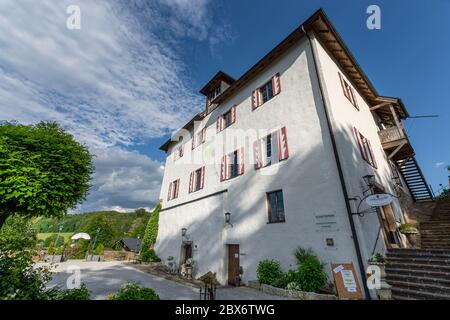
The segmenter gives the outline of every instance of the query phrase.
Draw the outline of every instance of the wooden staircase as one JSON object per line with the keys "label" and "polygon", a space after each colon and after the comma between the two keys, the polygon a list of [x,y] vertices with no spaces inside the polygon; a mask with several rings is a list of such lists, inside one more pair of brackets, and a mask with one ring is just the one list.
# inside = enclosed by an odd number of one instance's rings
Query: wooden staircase
{"label": "wooden staircase", "polygon": [[413,198],[415,202],[424,201],[428,201],[433,200],[433,195],[415,158],[410,156],[409,158],[398,160],[396,161],[400,172],[402,175]]}

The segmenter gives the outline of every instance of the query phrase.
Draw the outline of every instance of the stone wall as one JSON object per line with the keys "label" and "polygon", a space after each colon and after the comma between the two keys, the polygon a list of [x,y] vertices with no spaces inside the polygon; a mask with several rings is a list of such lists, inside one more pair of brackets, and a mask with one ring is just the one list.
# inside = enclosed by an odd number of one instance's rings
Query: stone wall
{"label": "stone wall", "polygon": [[265,284],[261,284],[256,280],[252,281],[248,281],[248,285],[249,287],[263,292],[269,294],[274,295],[303,300],[338,300],[339,298],[335,295],[312,293],[314,292],[308,292],[293,290],[288,290],[272,286]]}

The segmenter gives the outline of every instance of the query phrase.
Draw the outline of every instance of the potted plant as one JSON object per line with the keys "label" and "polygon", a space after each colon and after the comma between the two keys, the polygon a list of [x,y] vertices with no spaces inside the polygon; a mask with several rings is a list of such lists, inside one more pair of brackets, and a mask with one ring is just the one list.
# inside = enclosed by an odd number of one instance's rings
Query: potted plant
{"label": "potted plant", "polygon": [[187,279],[192,279],[192,272],[194,264],[194,260],[191,258],[190,258],[186,260],[184,268],[185,268],[186,276]]}
{"label": "potted plant", "polygon": [[381,272],[381,278],[385,278],[386,275],[385,270],[385,266],[386,260],[384,256],[379,253],[375,253],[369,260],[369,265],[374,265],[379,267]]}
{"label": "potted plant", "polygon": [[418,233],[419,233],[418,229],[414,226],[410,224],[403,224],[398,227],[399,232],[405,235],[408,241],[411,245],[411,246],[415,247],[418,241],[417,242]]}

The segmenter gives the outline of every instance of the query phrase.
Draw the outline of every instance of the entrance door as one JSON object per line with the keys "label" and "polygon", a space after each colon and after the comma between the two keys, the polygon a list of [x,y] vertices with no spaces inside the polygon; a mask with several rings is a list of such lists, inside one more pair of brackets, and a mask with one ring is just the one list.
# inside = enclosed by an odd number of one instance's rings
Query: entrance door
{"label": "entrance door", "polygon": [[191,258],[192,258],[192,244],[190,243],[185,243],[184,246],[184,259],[183,263],[186,263],[187,260]]}
{"label": "entrance door", "polygon": [[380,208],[380,213],[383,230],[385,235],[386,245],[390,248],[399,248],[399,241],[397,233],[397,229],[394,215],[391,204]]}
{"label": "entrance door", "polygon": [[236,280],[239,275],[239,268],[240,264],[239,255],[239,245],[237,244],[232,244],[228,245],[228,284],[236,286],[237,285]]}

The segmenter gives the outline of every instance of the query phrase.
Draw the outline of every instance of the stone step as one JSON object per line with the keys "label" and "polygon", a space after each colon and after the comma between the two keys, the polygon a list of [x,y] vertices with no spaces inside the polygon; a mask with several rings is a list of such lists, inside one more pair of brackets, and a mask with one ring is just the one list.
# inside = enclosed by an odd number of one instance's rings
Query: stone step
{"label": "stone step", "polygon": [[437,252],[433,253],[427,252],[424,250],[424,252],[411,251],[407,251],[403,252],[402,251],[396,252],[390,252],[392,251],[387,252],[386,256],[389,260],[389,258],[394,258],[398,257],[402,258],[421,258],[442,259],[450,259],[450,252],[446,253],[444,252],[446,251]]}
{"label": "stone step", "polygon": [[405,262],[393,262],[387,261],[386,265],[387,269],[392,268],[401,268],[406,269],[423,271],[423,270],[427,271],[431,271],[444,272],[450,273],[450,266],[446,265],[438,265],[424,264]]}
{"label": "stone step", "polygon": [[392,287],[392,294],[395,299],[402,300],[420,299],[421,300],[446,300],[450,299],[450,295],[446,295],[430,293],[426,292],[412,290],[401,288]]}
{"label": "stone step", "polygon": [[418,292],[422,292],[426,293],[443,295],[447,296],[447,299],[450,299],[450,288],[438,285],[427,284],[423,283],[416,283],[400,281],[392,280],[389,282],[388,280],[388,282],[392,287],[405,289],[409,290],[413,290]]}
{"label": "stone step", "polygon": [[387,274],[386,280],[390,285],[392,281],[397,281],[411,283],[421,284],[425,284],[437,286],[444,287],[450,290],[450,278],[436,278],[429,276],[406,275],[394,273],[389,273],[391,274]]}
{"label": "stone step", "polygon": [[449,266],[450,268],[450,259],[448,259],[448,257],[439,258],[435,257],[432,258],[428,257],[421,257],[409,256],[405,257],[395,256],[389,256],[386,260],[390,263],[415,263],[427,265],[438,265]]}
{"label": "stone step", "polygon": [[428,255],[449,255],[450,257],[450,250],[440,249],[427,249],[407,248],[391,248],[393,249],[389,249],[388,254],[414,254],[421,255],[423,254]]}
{"label": "stone step", "polygon": [[429,278],[447,280],[445,279],[450,279],[450,272],[437,271],[433,271],[428,269],[417,270],[405,268],[397,267],[387,267],[386,270],[387,276],[393,275],[391,276],[399,275],[417,277],[424,277]]}

